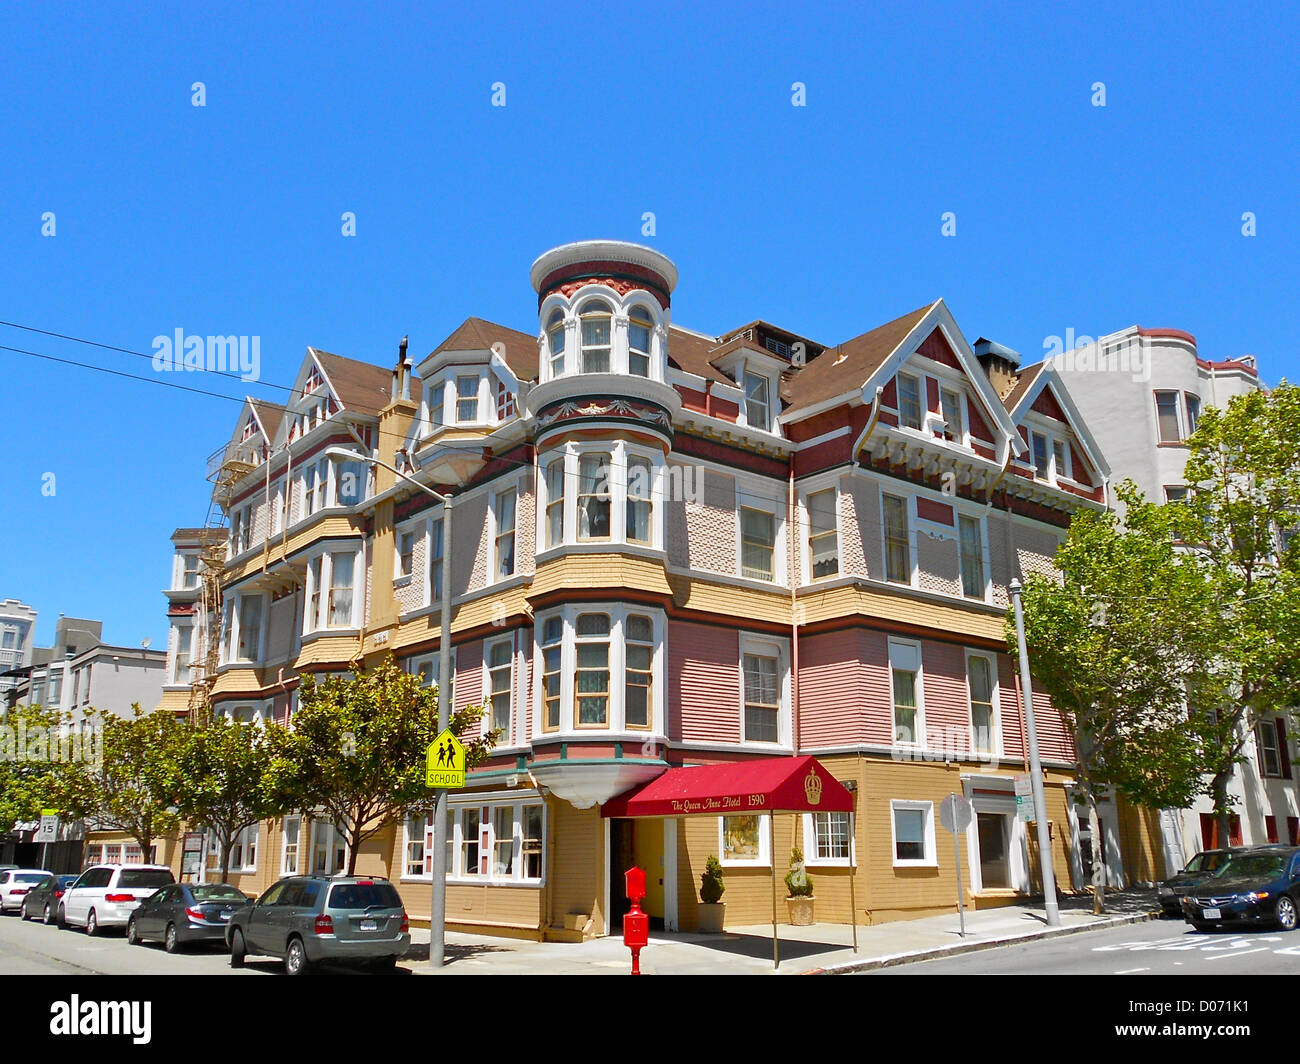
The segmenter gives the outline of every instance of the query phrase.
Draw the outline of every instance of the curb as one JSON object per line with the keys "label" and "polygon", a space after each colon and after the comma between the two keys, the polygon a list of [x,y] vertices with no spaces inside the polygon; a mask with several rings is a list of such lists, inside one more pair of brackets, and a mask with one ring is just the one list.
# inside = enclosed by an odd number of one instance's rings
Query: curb
{"label": "curb", "polygon": [[1158,909],[1147,913],[1111,917],[1101,921],[1076,926],[1050,929],[978,942],[963,943],[857,961],[847,962],[830,967],[813,969],[798,974],[809,975],[842,975],[874,970],[922,961],[956,956],[1005,946],[1090,932],[1110,929],[1160,918],[1161,914]]}

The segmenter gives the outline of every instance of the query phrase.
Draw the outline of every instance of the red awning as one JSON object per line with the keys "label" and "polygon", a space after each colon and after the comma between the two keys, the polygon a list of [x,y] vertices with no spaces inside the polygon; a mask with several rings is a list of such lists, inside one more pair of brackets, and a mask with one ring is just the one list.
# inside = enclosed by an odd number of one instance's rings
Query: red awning
{"label": "red awning", "polygon": [[669,769],[650,782],[606,801],[601,809],[603,817],[673,817],[695,815],[736,815],[754,812],[853,812],[853,795],[812,756],[765,758],[765,759]]}

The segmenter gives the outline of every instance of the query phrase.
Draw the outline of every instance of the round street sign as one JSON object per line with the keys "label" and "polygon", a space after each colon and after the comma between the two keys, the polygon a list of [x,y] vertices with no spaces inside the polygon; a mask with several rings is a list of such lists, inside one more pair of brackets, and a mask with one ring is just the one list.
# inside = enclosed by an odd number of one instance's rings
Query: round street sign
{"label": "round street sign", "polygon": [[939,812],[940,822],[945,829],[954,833],[965,831],[970,825],[972,818],[972,805],[963,795],[951,793],[941,801]]}

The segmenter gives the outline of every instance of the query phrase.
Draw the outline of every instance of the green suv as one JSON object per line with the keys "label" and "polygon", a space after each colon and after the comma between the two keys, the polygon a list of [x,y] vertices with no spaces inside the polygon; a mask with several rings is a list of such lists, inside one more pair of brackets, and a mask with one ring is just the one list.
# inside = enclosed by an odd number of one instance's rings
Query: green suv
{"label": "green suv", "polygon": [[387,879],[380,877],[336,876],[290,876],[271,886],[255,903],[232,914],[225,936],[233,967],[242,967],[248,954],[268,955],[283,959],[286,973],[299,976],[321,961],[367,962],[382,970],[392,970],[410,945],[409,920],[398,892]]}

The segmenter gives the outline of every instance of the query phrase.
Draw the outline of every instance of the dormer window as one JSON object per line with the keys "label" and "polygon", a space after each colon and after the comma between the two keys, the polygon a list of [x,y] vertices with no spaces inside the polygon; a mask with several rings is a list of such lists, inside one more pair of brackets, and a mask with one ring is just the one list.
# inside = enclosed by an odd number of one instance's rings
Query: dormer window
{"label": "dormer window", "polygon": [[555,309],[550,316],[547,325],[547,334],[550,364],[550,376],[555,378],[563,375],[565,366],[565,328],[564,315],[561,310]]}
{"label": "dormer window", "polygon": [[632,309],[629,322],[629,372],[633,375],[649,377],[651,362],[650,358],[653,326],[648,313],[643,307],[637,306]]}
{"label": "dormer window", "polygon": [[257,432],[258,428],[256,418],[251,413],[242,431],[241,442],[249,441]]}
{"label": "dormer window", "polygon": [[582,356],[581,373],[606,373],[610,372],[612,312],[608,304],[600,301],[592,301],[585,304],[580,313],[582,337]]}
{"label": "dormer window", "polygon": [[944,421],[944,439],[960,444],[964,442],[965,433],[960,394],[953,390],[945,388],[941,390],[941,408]]}
{"label": "dormer window", "polygon": [[746,422],[749,426],[766,430],[770,429],[770,415],[769,382],[767,377],[747,371],[743,375],[743,384],[745,395],[745,412]]}
{"label": "dormer window", "polygon": [[310,370],[303,387],[303,395],[305,396],[312,393],[322,386],[324,382],[323,377],[318,367],[314,366]]}

